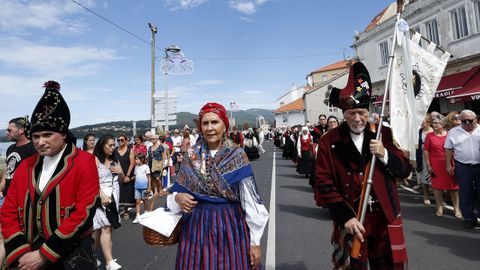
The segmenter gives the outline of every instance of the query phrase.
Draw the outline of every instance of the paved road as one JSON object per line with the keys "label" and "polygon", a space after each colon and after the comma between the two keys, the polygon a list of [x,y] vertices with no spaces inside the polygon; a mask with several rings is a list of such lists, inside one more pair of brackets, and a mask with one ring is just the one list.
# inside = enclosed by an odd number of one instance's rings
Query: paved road
{"label": "paved road", "polygon": [[[331,248],[329,244],[332,225],[327,211],[314,205],[311,188],[308,184],[308,180],[298,175],[292,162],[281,158],[281,152],[278,150],[276,163],[277,187],[276,246],[277,255],[276,264],[276,269],[331,269],[330,260]],[[400,195],[409,259],[409,268],[415,270],[419,269],[424,270],[480,269],[480,230],[463,229],[462,222],[454,219],[452,211],[446,211],[444,217],[440,218],[436,217],[434,206],[424,206],[420,195],[412,193],[406,190],[401,190]]]}
{"label": "paved road", "polygon": [[[307,179],[297,174],[293,162],[281,158],[281,152],[276,149],[275,160],[275,217],[271,219],[275,226],[275,235],[269,235],[268,224],[262,240],[264,262],[274,262],[274,265],[267,265],[267,269],[294,270],[310,269],[314,270],[331,269],[330,259],[331,247],[329,243],[332,225],[327,210],[315,206],[312,191]],[[407,191],[401,190],[401,199],[409,258],[410,269],[415,270],[419,269],[423,270],[480,269],[480,230],[468,230],[463,228],[461,222],[454,219],[452,211],[446,211],[444,218],[439,218],[434,215],[434,206],[423,206],[421,196]],[[114,256],[125,269],[174,269],[176,246],[170,247],[150,247],[143,242],[141,225],[132,225],[131,220],[123,223],[122,227],[114,232]],[[252,162],[255,173],[258,188],[266,206],[269,208],[272,176],[274,150],[271,142],[265,142],[267,153],[263,154],[260,159]],[[267,247],[267,237],[272,237],[269,242],[275,246],[274,252]],[[265,257],[269,252],[269,259]]]}

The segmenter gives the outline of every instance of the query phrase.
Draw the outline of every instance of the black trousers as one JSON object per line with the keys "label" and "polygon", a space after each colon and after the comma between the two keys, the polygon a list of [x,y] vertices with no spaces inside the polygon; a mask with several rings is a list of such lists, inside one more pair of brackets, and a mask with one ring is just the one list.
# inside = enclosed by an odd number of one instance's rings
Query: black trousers
{"label": "black trousers", "polygon": [[[90,235],[80,241],[78,244],[66,258],[62,258],[53,264],[48,264],[46,269],[49,270],[96,270],[96,258],[93,251],[93,239]],[[43,240],[37,240],[32,246],[33,250],[38,250],[44,242]],[[18,269],[15,267],[11,267],[7,269]]]}

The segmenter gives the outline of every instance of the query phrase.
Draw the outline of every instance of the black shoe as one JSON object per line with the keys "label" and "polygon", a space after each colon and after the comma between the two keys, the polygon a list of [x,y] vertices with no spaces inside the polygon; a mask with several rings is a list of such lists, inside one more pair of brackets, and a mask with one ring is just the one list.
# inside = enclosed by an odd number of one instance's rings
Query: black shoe
{"label": "black shoe", "polygon": [[479,226],[478,222],[474,221],[473,222],[471,221],[464,221],[463,226],[465,227],[463,228],[470,229],[474,229],[478,226]]}

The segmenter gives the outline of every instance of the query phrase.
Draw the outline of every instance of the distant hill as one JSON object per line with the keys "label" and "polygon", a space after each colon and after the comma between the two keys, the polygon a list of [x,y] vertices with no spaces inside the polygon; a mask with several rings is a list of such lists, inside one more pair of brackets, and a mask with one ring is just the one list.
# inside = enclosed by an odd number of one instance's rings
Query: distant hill
{"label": "distant hill", "polygon": [[[116,136],[123,133],[129,136],[133,135],[133,121],[117,121],[113,122],[109,122],[90,125],[86,125],[70,129],[78,138],[82,138],[88,133],[93,133],[98,137],[105,134],[112,134]],[[261,109],[253,108],[255,109],[242,110],[233,112],[233,117],[235,118],[236,126],[242,129],[245,122],[251,127],[256,127],[256,121],[258,116],[263,116],[267,124],[273,125],[274,119],[274,113],[270,110]],[[177,112],[177,124],[169,127],[170,129],[183,128],[186,124],[190,127],[196,127],[194,120],[198,119],[198,115],[187,112]],[[143,134],[146,130],[150,128],[150,120],[140,120],[136,122],[136,134]],[[6,136],[6,130],[0,130],[0,141],[7,141]],[[228,117],[231,115],[230,111],[227,111]]]}
{"label": "distant hill", "polygon": [[[124,133],[130,137],[133,133],[133,121],[119,121],[115,122],[111,122],[88,125],[72,128],[71,130],[78,138],[82,138],[86,133],[93,133],[98,137],[104,134],[112,134],[116,136],[122,133]],[[248,123],[249,126],[254,127],[256,126],[256,120],[258,116],[262,116],[265,118],[265,122],[272,125],[274,121],[274,115],[272,111],[263,109],[251,109],[243,111],[234,111],[233,114],[237,127],[243,127],[244,123]],[[186,124],[190,127],[196,127],[195,121],[197,120],[198,115],[187,112],[177,112],[177,124],[168,126],[171,130],[177,128],[182,129]],[[150,128],[150,120],[141,120],[136,122],[136,134],[142,134]],[[228,116],[230,117],[230,111],[228,111]]]}

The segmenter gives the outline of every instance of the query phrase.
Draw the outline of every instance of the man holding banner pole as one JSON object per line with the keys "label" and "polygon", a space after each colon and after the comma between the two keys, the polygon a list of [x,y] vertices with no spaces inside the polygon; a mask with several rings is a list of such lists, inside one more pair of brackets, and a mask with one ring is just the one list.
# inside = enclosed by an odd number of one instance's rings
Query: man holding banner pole
{"label": "man holding banner pole", "polygon": [[[407,177],[411,168],[405,153],[394,145],[391,130],[387,127],[382,127],[382,136],[380,140],[376,140],[376,132],[368,128],[369,107],[372,100],[370,78],[367,70],[361,62],[357,62],[350,67],[350,73],[347,85],[344,89],[333,88],[329,100],[331,104],[343,110],[345,121],[339,127],[328,132],[319,140],[318,155],[316,163],[316,183],[315,188],[317,204],[326,205],[334,222],[334,230],[332,238],[334,249],[332,260],[334,264],[334,269],[404,269],[407,262],[406,247],[403,236],[403,230],[400,213],[400,206],[395,179]],[[372,156],[378,161],[373,167],[371,193],[365,198],[368,205],[363,224],[356,212],[361,201],[362,185],[369,173]],[[355,237],[360,241],[360,255],[357,259],[350,256],[351,245]]]}

